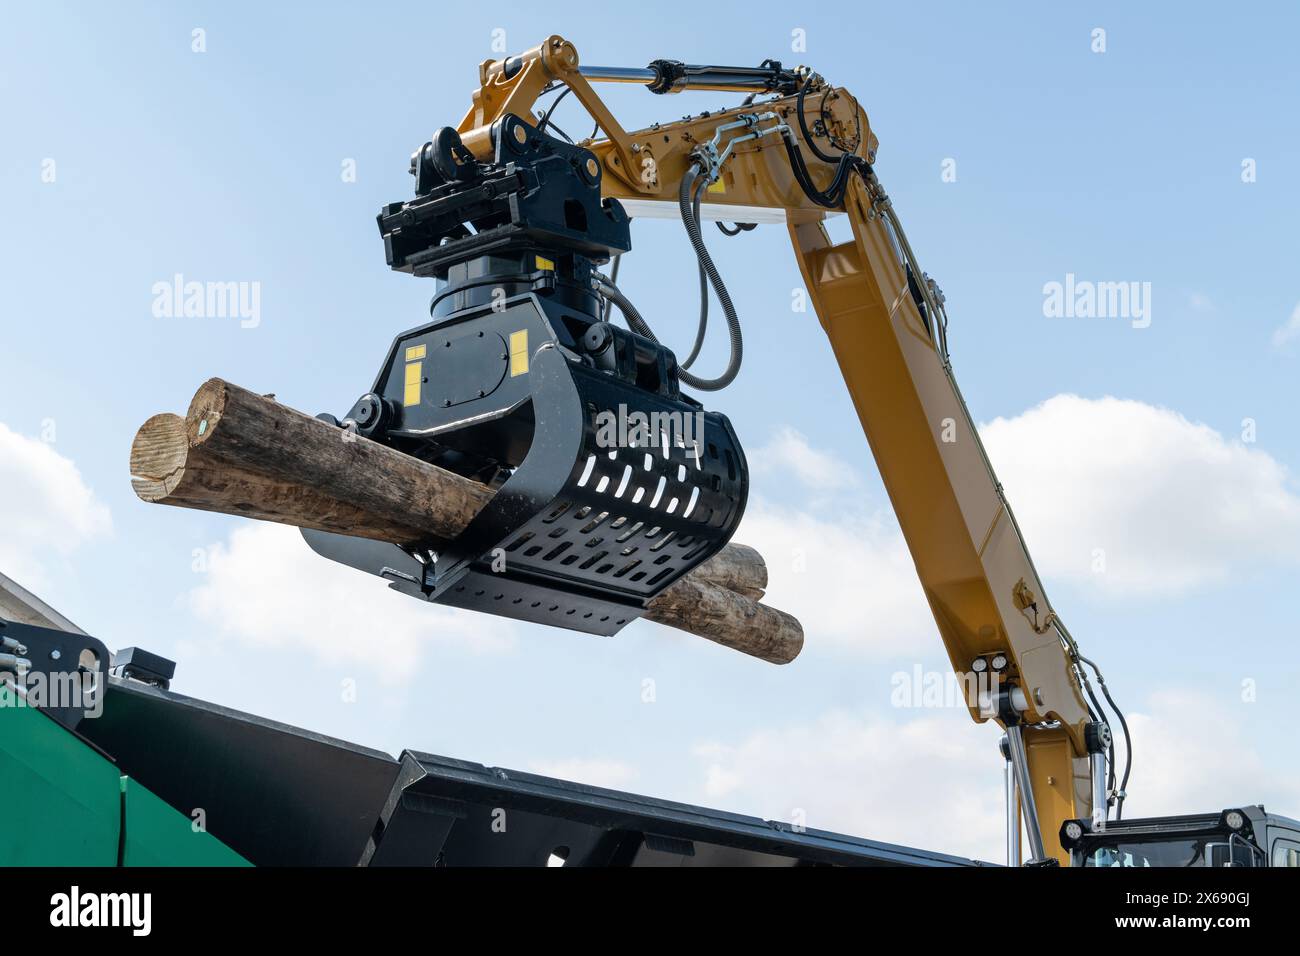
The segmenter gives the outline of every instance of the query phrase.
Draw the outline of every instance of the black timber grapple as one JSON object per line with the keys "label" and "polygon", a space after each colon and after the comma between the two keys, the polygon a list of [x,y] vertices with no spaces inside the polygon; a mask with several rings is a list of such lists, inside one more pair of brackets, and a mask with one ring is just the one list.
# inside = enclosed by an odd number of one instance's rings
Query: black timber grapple
{"label": "black timber grapple", "polygon": [[676,360],[670,349],[603,320],[604,303],[592,284],[596,267],[630,248],[629,220],[618,200],[601,198],[599,161],[589,150],[547,136],[511,114],[493,126],[494,161],[476,163],[451,128],[442,129],[411,158],[417,196],[382,208],[377,220],[392,269],[439,280],[429,322],[397,336],[372,387],[342,419],[320,417],[493,488],[495,497],[453,541],[388,544],[310,530],[302,532],[314,549],[327,557],[384,576],[399,590],[434,602],[599,634],[612,634],[643,612],[647,601],[722,548],[740,522],[749,488],[745,458],[728,419],[680,393]]}

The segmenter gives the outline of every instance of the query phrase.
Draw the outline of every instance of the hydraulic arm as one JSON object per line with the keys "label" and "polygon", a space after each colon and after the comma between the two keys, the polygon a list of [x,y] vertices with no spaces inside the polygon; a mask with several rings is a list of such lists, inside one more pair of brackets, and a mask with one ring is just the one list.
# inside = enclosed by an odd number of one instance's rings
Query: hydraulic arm
{"label": "hydraulic arm", "polygon": [[[739,321],[700,236],[700,204],[730,209],[741,223],[757,209],[780,211],[816,313],[838,360],[953,667],[978,690],[967,700],[974,720],[999,722],[1034,864],[1069,860],[1054,840],[1061,821],[1082,818],[1104,827],[1108,802],[1123,807],[1108,722],[1083,668],[1089,665],[1054,612],[953,376],[943,295],[918,265],[875,169],[877,141],[856,98],[805,68],[691,66],[661,59],[642,69],[587,67],[567,40],[555,36],[522,55],[483,63],[472,106],[457,128],[440,130],[412,159],[417,199],[385,208],[379,221],[393,268],[444,279],[430,324],[398,337],[374,389],[344,419],[369,435],[489,481],[513,493],[451,558],[481,577],[489,547],[545,540],[548,508],[556,501],[671,530],[689,542],[669,563],[628,568],[636,586],[591,572],[582,582],[538,559],[516,593],[523,598],[566,589],[622,623],[637,603],[722,547],[739,520],[747,489],[743,455],[727,420],[686,397],[681,387],[715,391],[736,376],[742,349]],[[680,364],[600,266],[630,249],[623,202],[675,204],[699,256],[701,275],[722,304],[732,341],[732,361],[717,379],[702,378],[691,366],[699,346]],[[701,415],[708,454],[667,453],[646,468],[700,497],[707,518],[657,512],[640,502],[610,507],[571,471],[590,454],[603,484],[626,482],[623,459],[597,448],[585,413],[621,404]],[[594,91],[601,82],[639,83],[658,95],[694,89],[747,93],[741,106],[628,132]],[[539,96],[571,92],[595,121],[598,133],[573,145],[552,135],[551,112],[533,114]],[[434,409],[418,400],[426,362],[453,345],[473,361],[433,366],[454,386]],[[548,466],[532,458],[532,428],[565,447]],[[431,598],[463,603],[454,573],[433,582]],[[852,238],[835,244],[823,226],[828,214],[847,215]],[[630,332],[606,322],[611,306],[624,313]],[[590,622],[580,627],[610,634],[617,626]],[[495,307],[492,289],[503,289],[504,307]]]}

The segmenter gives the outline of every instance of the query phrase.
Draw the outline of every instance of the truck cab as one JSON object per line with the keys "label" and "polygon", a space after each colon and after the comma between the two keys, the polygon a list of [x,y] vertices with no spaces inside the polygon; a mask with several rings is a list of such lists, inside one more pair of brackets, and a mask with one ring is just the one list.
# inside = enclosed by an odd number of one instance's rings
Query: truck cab
{"label": "truck cab", "polygon": [[1061,845],[1070,853],[1071,865],[1090,867],[1208,867],[1231,866],[1262,867],[1300,867],[1300,821],[1267,812],[1262,805],[1249,805],[1216,813],[1144,818],[1107,822],[1104,828],[1093,830],[1087,821],[1067,820],[1060,829]]}

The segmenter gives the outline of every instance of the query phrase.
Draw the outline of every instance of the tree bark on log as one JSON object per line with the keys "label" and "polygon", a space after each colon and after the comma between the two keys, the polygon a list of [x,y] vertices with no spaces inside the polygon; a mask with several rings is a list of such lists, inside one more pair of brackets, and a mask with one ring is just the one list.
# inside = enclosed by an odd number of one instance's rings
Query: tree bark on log
{"label": "tree bark on log", "polygon": [[[165,413],[146,420],[133,441],[130,460],[133,489],[143,501],[224,513],[401,544],[449,541],[458,535],[494,494],[488,487],[329,424],[215,377],[198,389],[185,417]],[[778,664],[792,661],[802,647],[802,629],[794,617],[759,603],[767,584],[767,569],[760,554],[748,546],[732,543],[650,601],[645,617]]]}
{"label": "tree bark on log", "polygon": [[132,486],[141,500],[307,527],[400,543],[415,541],[423,534],[411,525],[385,520],[355,503],[343,502],[316,487],[280,480],[241,468],[198,447],[190,448],[186,435],[186,419],[172,414],[159,414],[148,420],[138,432],[131,453]]}
{"label": "tree bark on log", "polygon": [[775,663],[788,663],[800,652],[803,640],[802,626],[792,615],[766,605],[735,591],[688,574],[671,585],[650,601],[646,617],[661,624],[680,629],[758,658]]}

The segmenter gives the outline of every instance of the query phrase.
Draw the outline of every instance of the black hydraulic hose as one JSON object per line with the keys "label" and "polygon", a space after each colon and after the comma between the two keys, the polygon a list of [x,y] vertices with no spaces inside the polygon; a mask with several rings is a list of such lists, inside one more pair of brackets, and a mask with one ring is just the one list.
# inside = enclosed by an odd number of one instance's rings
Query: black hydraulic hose
{"label": "black hydraulic hose", "polygon": [[798,124],[805,142],[817,158],[828,163],[838,162],[840,158],[826,153],[817,145],[806,123],[805,110],[805,99],[813,81],[810,75],[802,85],[796,99],[796,109]]}
{"label": "black hydraulic hose", "polygon": [[728,291],[705,245],[694,210],[697,180],[703,179],[703,171],[698,163],[692,165],[683,178],[679,192],[679,206],[686,229],[700,265],[704,269],[722,307],[727,324],[731,349],[727,368],[715,379],[703,379],[683,369],[679,369],[679,378],[682,383],[703,391],[716,391],[726,387],[734,380],[741,366],[743,355],[743,338],[739,320]]}
{"label": "black hydraulic hose", "polygon": [[[731,337],[731,358],[725,371],[717,379],[703,379],[679,367],[678,378],[682,384],[704,391],[715,391],[725,387],[733,381],[740,368],[743,346],[739,321],[729,295],[699,236],[698,222],[694,219],[692,206],[696,182],[703,177],[698,166],[694,165],[683,180],[680,196],[683,217],[700,261],[723,307]],[[656,343],[660,341],[629,299],[611,281],[598,277],[596,281],[599,293],[617,306],[633,332]]]}
{"label": "black hydraulic hose", "polygon": [[847,151],[838,156],[826,153],[817,144],[806,122],[804,102],[812,81],[810,76],[802,86],[796,101],[797,124],[804,141],[816,157],[824,162],[838,164],[835,176],[825,191],[818,190],[813,183],[802,154],[788,130],[781,134],[796,179],[807,196],[816,203],[828,208],[838,207],[842,203],[843,193],[847,185],[850,168],[866,166],[862,159]]}
{"label": "black hydraulic hose", "polygon": [[571,88],[566,86],[552,102],[541,117],[537,127],[537,133],[544,133],[548,125],[550,125],[551,117],[559,103],[569,94]]}
{"label": "black hydraulic hose", "polygon": [[[709,307],[709,293],[708,276],[701,262],[698,266],[700,297],[700,309],[696,337],[688,357],[679,363],[680,369],[689,369],[697,359],[702,348],[706,337]],[[694,191],[692,210],[696,223],[699,221],[702,196],[708,182],[701,177]]]}
{"label": "black hydraulic hose", "polygon": [[744,232],[750,231],[756,228],[758,224],[751,222],[738,222],[729,227],[723,222],[719,220],[715,224],[719,230],[725,235],[732,237],[737,236]]}
{"label": "black hydraulic hose", "polygon": [[856,168],[860,170],[865,177],[871,167],[863,160],[854,154],[846,153],[839,157],[837,169],[830,185],[824,190],[819,190],[813,182],[802,155],[790,132],[782,131],[782,138],[794,175],[801,188],[811,201],[826,208],[837,208],[842,204],[844,191],[849,180],[850,171]]}
{"label": "black hydraulic hose", "polygon": [[1115,704],[1104,682],[1099,679],[1103,694],[1110,706],[1114,711],[1121,725],[1125,740],[1126,759],[1124,772],[1119,787],[1116,803],[1116,820],[1122,819],[1123,803],[1125,798],[1132,765],[1132,746],[1130,732],[1126,721],[1122,713]]}
{"label": "black hydraulic hose", "polygon": [[[616,285],[618,280],[619,271],[621,263],[621,254],[616,254],[613,258],[610,277],[610,283]],[[612,300],[606,299],[603,305],[602,312],[602,320],[608,323],[610,315]]]}
{"label": "black hydraulic hose", "polygon": [[[1082,684],[1092,706],[1089,709],[1091,718],[1094,722],[1101,721],[1109,730],[1110,724],[1107,715],[1097,698],[1087,677],[1086,671],[1076,665],[1076,671],[1082,679]],[[1107,752],[1108,766],[1108,776],[1107,787],[1110,792],[1115,791],[1116,773],[1115,748],[1114,738],[1111,734]]]}
{"label": "black hydraulic hose", "polygon": [[1102,693],[1119,720],[1124,735],[1126,755],[1125,767],[1120,784],[1116,804],[1116,820],[1122,819],[1122,807],[1126,792],[1131,770],[1132,760],[1131,737],[1127,723],[1122,713],[1113,700],[1103,676],[1095,663],[1080,654],[1080,659],[1089,665],[1096,674]]}
{"label": "black hydraulic hose", "polygon": [[599,293],[620,310],[629,328],[635,333],[658,344],[658,339],[630,300],[611,282],[597,278],[597,288]]}

